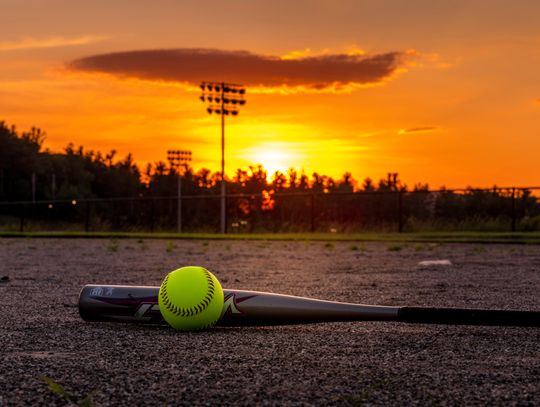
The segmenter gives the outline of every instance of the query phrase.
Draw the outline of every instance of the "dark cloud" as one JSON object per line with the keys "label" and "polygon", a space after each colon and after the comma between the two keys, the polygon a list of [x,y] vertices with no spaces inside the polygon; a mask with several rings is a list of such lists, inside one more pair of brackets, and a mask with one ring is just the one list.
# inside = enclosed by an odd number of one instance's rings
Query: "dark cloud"
{"label": "dark cloud", "polygon": [[406,129],[402,129],[398,132],[401,134],[419,133],[422,132],[430,132],[438,130],[438,128],[437,127],[429,126],[424,126],[422,127],[415,127]]}
{"label": "dark cloud", "polygon": [[294,87],[304,86],[314,89],[337,88],[352,84],[361,85],[376,84],[391,76],[402,63],[406,53],[394,52],[368,56],[338,54],[296,59],[283,59],[279,57],[260,55],[243,51],[224,51],[209,49],[173,49],[171,50],[145,50],[96,55],[82,58],[70,63],[69,67],[74,70],[109,73],[116,75],[144,79],[197,84],[204,80],[213,80],[240,83],[251,86],[275,87],[284,85]]}

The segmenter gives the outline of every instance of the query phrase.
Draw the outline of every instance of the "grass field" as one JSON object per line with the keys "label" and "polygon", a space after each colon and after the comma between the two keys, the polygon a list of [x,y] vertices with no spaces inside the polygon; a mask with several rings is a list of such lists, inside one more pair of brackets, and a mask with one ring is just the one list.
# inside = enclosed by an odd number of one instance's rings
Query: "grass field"
{"label": "grass field", "polygon": [[297,233],[231,234],[191,233],[157,233],[133,232],[0,232],[0,237],[53,238],[110,238],[121,239],[126,238],[149,239],[228,240],[244,240],[303,241],[372,241],[413,243],[418,242],[459,243],[494,243],[517,244],[540,244],[540,232],[440,232],[418,233],[355,233],[347,234],[325,233]]}

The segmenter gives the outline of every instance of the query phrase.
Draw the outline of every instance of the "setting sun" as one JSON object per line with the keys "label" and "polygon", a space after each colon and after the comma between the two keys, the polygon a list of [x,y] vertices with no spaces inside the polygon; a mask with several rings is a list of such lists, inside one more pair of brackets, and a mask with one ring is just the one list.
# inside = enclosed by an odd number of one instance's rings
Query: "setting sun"
{"label": "setting sun", "polygon": [[246,159],[251,162],[258,164],[262,164],[268,172],[268,179],[270,180],[274,173],[278,171],[285,173],[292,165],[292,163],[298,162],[299,157],[284,143],[270,143],[255,146],[246,152]]}

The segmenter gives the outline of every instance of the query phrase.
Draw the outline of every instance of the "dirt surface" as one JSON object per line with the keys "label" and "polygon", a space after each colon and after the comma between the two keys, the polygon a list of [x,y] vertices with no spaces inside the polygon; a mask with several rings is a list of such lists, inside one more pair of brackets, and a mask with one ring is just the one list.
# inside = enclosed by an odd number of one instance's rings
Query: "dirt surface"
{"label": "dirt surface", "polygon": [[[80,400],[91,392],[94,405],[205,405],[224,404],[247,405],[540,405],[540,328],[415,325],[390,322],[357,322],[268,327],[216,328],[200,333],[178,333],[167,327],[106,323],[86,323],[79,318],[77,307],[79,290],[85,283],[158,285],[167,272],[184,265],[202,265],[214,272],[226,288],[257,290],[367,304],[469,307],[540,310],[540,246],[507,245],[400,245],[385,243],[355,243],[235,241],[164,241],[57,239],[0,239],[0,405],[65,405],[65,401],[48,388],[41,378],[45,375],[53,379]],[[419,266],[419,262],[428,260],[450,260],[451,266],[442,262]]]}

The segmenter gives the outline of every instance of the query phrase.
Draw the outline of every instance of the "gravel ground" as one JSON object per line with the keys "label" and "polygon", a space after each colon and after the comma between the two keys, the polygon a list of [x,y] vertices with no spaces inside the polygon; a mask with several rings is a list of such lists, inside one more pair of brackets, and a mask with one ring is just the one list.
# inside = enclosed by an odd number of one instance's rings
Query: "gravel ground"
{"label": "gravel ground", "polygon": [[[9,276],[9,281],[0,282],[0,405],[65,405],[64,400],[50,390],[41,379],[45,375],[55,380],[80,400],[91,392],[94,405],[202,405],[221,404],[254,405],[540,405],[540,328],[411,325],[389,322],[359,322],[270,327],[216,328],[200,333],[177,333],[168,327],[84,322],[78,317],[77,304],[79,289],[88,283],[158,285],[167,272],[184,265],[202,265],[214,272],[226,288],[266,291],[367,304],[540,309],[540,246],[473,245],[398,245],[386,243],[316,242],[112,240],[58,239],[0,239],[0,277]],[[449,260],[453,265],[418,266],[422,260]]]}

